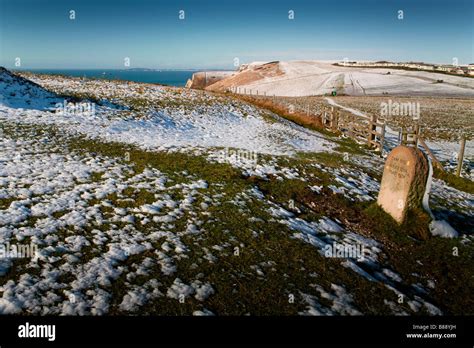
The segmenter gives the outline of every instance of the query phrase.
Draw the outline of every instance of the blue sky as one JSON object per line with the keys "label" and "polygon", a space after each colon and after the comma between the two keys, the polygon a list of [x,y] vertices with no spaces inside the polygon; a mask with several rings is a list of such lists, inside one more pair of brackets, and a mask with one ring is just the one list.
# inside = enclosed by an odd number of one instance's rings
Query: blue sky
{"label": "blue sky", "polygon": [[[16,57],[21,58],[21,68],[124,68],[124,58],[130,58],[130,67],[165,68],[232,68],[236,57],[243,63],[258,60],[324,59],[382,59],[398,61],[410,60],[449,64],[455,56],[461,64],[474,63],[473,32],[474,0],[361,0],[357,1],[333,0],[134,0],[0,0],[0,65],[13,69]],[[76,20],[69,20],[69,10],[75,10]],[[293,10],[296,16],[292,21],[288,19],[288,10]],[[185,11],[185,20],[178,19],[180,9]],[[398,10],[404,10],[404,19],[398,20]]]}

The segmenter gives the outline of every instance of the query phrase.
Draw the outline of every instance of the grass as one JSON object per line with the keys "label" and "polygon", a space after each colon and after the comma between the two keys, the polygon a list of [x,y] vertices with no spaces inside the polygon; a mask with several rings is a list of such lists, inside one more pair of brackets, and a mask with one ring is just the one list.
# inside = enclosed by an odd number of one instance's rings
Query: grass
{"label": "grass", "polygon": [[474,194],[474,182],[466,178],[461,177],[457,177],[457,176],[451,173],[444,171],[442,171],[434,166],[433,171],[433,177],[442,180],[450,186],[462,191],[472,194]]}
{"label": "grass", "polygon": [[[474,135],[474,128],[472,122],[472,110],[474,106],[472,99],[464,98],[454,98],[426,97],[418,96],[406,97],[387,95],[385,96],[338,96],[337,101],[341,105],[359,110],[367,114],[381,116],[381,103],[387,103],[392,100],[391,102],[416,104],[420,104],[420,118],[416,122],[421,126],[421,135],[423,139],[435,142],[442,141],[446,141],[459,143],[461,136],[466,136],[468,140],[473,139]],[[409,116],[393,116],[387,118],[386,123],[396,131],[401,127],[413,127],[414,123],[413,118]]]}
{"label": "grass", "polygon": [[0,198],[0,209],[7,209],[13,201],[14,202],[18,200],[18,198],[16,197],[9,197],[7,198]]}
{"label": "grass", "polygon": [[[324,299],[315,288],[316,283],[329,292],[332,284],[344,285],[348,293],[353,294],[355,307],[367,314],[390,314],[385,301],[397,302],[397,295],[380,283],[373,283],[342,266],[339,260],[322,257],[315,247],[291,237],[294,233],[268,213],[265,199],[290,210],[289,201],[293,200],[299,212],[293,209],[296,216],[307,221],[316,221],[324,216],[341,221],[345,228],[382,243],[384,256],[379,262],[402,275],[404,292],[414,296],[413,284],[434,280],[437,286],[424,298],[438,306],[447,314],[474,314],[472,283],[473,267],[473,247],[458,241],[431,237],[427,232],[428,220],[426,214],[414,212],[401,227],[374,204],[353,202],[342,195],[334,194],[327,186],[333,182],[332,174],[308,165],[315,163],[336,169],[346,162],[342,153],[301,154],[295,159],[281,158],[277,160],[280,165],[304,169],[309,175],[305,181],[298,179],[279,180],[271,176],[267,179],[244,177],[239,170],[225,163],[211,163],[203,156],[187,154],[144,151],[136,147],[119,143],[107,143],[84,138],[64,138],[59,128],[31,126],[24,129],[4,127],[8,136],[44,136],[64,140],[65,151],[77,153],[96,153],[103,156],[116,158],[120,163],[129,165],[136,174],[148,167],[157,168],[176,183],[185,182],[182,172],[186,171],[198,179],[206,180],[209,184],[206,195],[225,194],[218,205],[209,207],[210,216],[201,211],[195,212],[202,221],[203,232],[198,235],[182,235],[181,240],[190,249],[184,258],[174,258],[179,272],[170,276],[163,275],[159,267],[152,268],[149,277],[160,280],[160,290],[165,291],[177,277],[187,284],[198,278],[211,283],[216,292],[203,304],[193,298],[187,298],[184,304],[164,296],[151,301],[140,309],[140,314],[182,315],[204,307],[221,315],[295,315],[307,308],[300,293],[306,293],[317,297],[320,303],[330,307],[331,303]],[[137,207],[155,200],[155,191],[126,189],[119,194],[114,194],[107,197],[116,207]],[[105,289],[113,295],[110,314],[123,314],[118,307],[127,290],[125,274],[114,281],[113,287]],[[253,187],[258,187],[266,199],[247,198],[245,208],[240,209],[231,200]],[[367,151],[348,139],[339,139],[337,151],[363,156]],[[191,216],[189,211],[168,230],[181,235]],[[130,268],[147,257],[157,257],[148,251],[125,260],[122,266]],[[206,251],[216,245],[224,246],[224,252],[216,253],[217,260],[213,263],[205,259]],[[102,248],[84,248],[83,263],[105,252]],[[134,224],[140,232],[150,233],[163,227],[152,222],[145,225]],[[17,279],[26,264],[15,264],[13,271],[0,280]],[[110,222],[99,226],[89,226],[80,231],[82,235],[89,236],[93,228],[104,230],[111,229]],[[103,181],[103,173],[93,172],[89,179],[93,182]],[[308,187],[316,184],[324,186],[320,194],[315,194]],[[66,238],[73,228],[60,231],[58,238]],[[164,239],[153,242],[153,250],[160,250]],[[106,217],[112,215],[110,208],[100,207]],[[253,266],[259,266],[266,275],[258,276]],[[133,283],[140,286],[147,278],[138,277]],[[287,301],[290,294],[296,295],[295,304]],[[398,304],[401,310],[409,311],[408,304]],[[66,213],[62,211],[52,216],[58,219]],[[30,219],[27,223],[33,227],[37,219]],[[459,256],[453,256],[453,248],[458,248]],[[239,256],[234,254],[235,247],[239,247]],[[89,205],[102,203],[90,200]],[[125,224],[115,223],[121,229]]]}
{"label": "grass", "polygon": [[291,110],[287,107],[285,107],[275,103],[273,103],[271,99],[264,99],[254,98],[243,95],[238,95],[233,95],[233,97],[238,99],[256,106],[270,111],[278,115],[299,125],[313,130],[320,131],[324,130],[320,117],[309,115],[303,112],[296,110]]}
{"label": "grass", "polygon": [[407,222],[400,226],[377,206],[373,205],[364,211],[372,222],[371,230],[380,240],[384,240],[385,249],[388,257],[387,261],[392,265],[393,269],[400,273],[408,283],[424,283],[430,279],[434,281],[436,285],[435,289],[430,290],[430,294],[435,302],[442,308],[453,314],[472,314],[474,310],[474,298],[473,294],[474,286],[474,256],[472,244],[464,244],[458,239],[448,239],[433,237],[418,239],[410,238],[410,235],[416,235],[426,229],[427,217],[420,213],[409,216]]}

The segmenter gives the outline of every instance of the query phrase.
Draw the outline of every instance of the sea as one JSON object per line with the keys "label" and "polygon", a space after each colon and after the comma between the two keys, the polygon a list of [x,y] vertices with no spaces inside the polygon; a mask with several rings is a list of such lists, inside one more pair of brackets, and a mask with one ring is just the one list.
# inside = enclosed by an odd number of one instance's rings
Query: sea
{"label": "sea", "polygon": [[147,83],[153,83],[179,87],[183,87],[196,71],[190,70],[129,70],[107,69],[103,70],[95,69],[31,69],[27,70],[35,73],[56,74],[77,77],[82,77],[103,79],[112,80],[122,80]]}

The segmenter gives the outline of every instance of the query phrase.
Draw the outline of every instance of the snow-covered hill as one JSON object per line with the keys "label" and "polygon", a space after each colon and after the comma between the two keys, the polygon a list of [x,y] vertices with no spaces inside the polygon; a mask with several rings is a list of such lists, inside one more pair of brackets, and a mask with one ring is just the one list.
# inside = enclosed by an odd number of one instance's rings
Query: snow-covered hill
{"label": "snow-covered hill", "polygon": [[[194,150],[227,147],[268,154],[289,154],[302,151],[329,151],[334,145],[321,135],[272,116],[264,115],[254,107],[229,98],[214,96],[198,91],[177,89],[160,86],[125,82],[72,79],[55,76],[29,76],[34,83],[3,70],[3,86],[0,91],[5,98],[0,104],[0,118],[15,119],[20,122],[38,124],[61,124],[64,130],[85,135],[91,138],[135,144],[147,149],[164,150],[178,150],[187,149]],[[43,87],[60,95],[91,96],[93,100],[101,100],[101,105],[94,105],[94,112],[57,113],[53,111],[45,112],[46,107],[65,101],[54,97],[54,93],[46,91]],[[112,101],[123,106],[123,109],[110,107]],[[28,108],[28,104],[36,107]]]}
{"label": "snow-covered hill", "polygon": [[0,104],[4,106],[15,108],[33,109],[37,109],[41,110],[46,109],[53,108],[56,103],[61,101],[55,94],[46,90],[42,87],[35,83],[18,75],[14,74],[2,67],[0,67]]}
{"label": "snow-covered hill", "polygon": [[[474,96],[474,79],[466,77],[419,71],[410,71],[386,68],[360,68],[336,66],[331,62],[311,61],[283,61],[271,63],[271,73],[261,74],[262,69],[267,69],[268,64],[249,64],[237,74],[208,87],[207,90],[224,90],[231,88],[240,87],[240,94],[245,89],[248,94],[251,89],[252,94],[284,96],[302,96],[330,94],[335,88],[339,94],[354,95],[372,95],[443,96],[457,96],[470,97]],[[437,82],[443,80],[442,84]]]}
{"label": "snow-covered hill", "polygon": [[[464,309],[446,299],[446,293],[470,303],[472,296],[470,289],[445,280],[446,274],[461,280],[471,274],[469,260],[474,238],[466,233],[471,225],[473,195],[450,187],[440,180],[434,180],[431,198],[433,213],[449,219],[462,235],[462,240],[423,243],[397,234],[398,228],[367,209],[377,198],[383,159],[359,148],[340,145],[343,139],[331,138],[297,126],[229,96],[221,96],[200,91],[124,82],[80,79],[23,73],[33,84],[2,69],[0,121],[0,245],[29,247],[21,257],[0,257],[0,314],[42,315],[115,315],[120,314],[161,315],[261,315],[460,314]],[[48,109],[48,103],[64,102],[60,95],[71,96],[67,103],[101,101],[93,109],[59,113]],[[230,147],[258,152],[258,160],[248,167],[241,165]],[[225,163],[216,163],[213,151],[224,147]],[[332,153],[290,156],[299,151],[314,152],[328,150]],[[454,245],[460,249],[459,257],[453,257],[449,251]]]}

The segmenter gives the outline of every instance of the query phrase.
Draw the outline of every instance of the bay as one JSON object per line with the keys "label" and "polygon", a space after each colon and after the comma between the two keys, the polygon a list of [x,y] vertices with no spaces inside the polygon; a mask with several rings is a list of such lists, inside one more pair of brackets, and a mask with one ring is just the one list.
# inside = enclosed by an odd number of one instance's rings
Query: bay
{"label": "bay", "polygon": [[112,80],[122,80],[138,82],[160,84],[172,86],[183,87],[196,71],[190,70],[140,70],[100,69],[31,69],[27,70],[36,73],[55,74],[78,77],[94,78]]}

